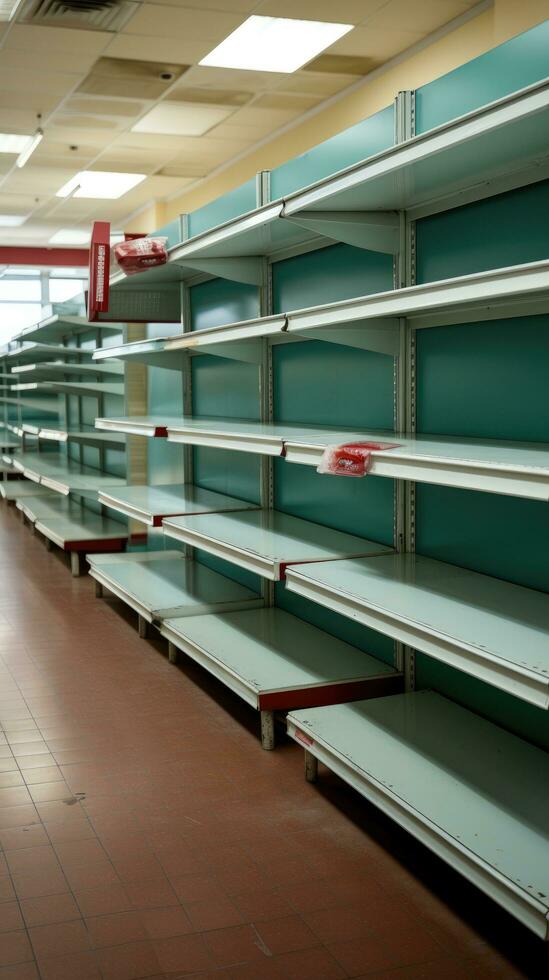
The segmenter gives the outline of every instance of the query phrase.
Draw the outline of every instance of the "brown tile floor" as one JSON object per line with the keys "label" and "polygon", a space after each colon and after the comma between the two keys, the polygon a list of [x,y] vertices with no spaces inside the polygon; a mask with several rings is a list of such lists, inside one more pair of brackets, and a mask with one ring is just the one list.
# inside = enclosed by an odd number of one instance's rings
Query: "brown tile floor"
{"label": "brown tile floor", "polygon": [[162,642],[138,640],[133,614],[117,601],[97,601],[90,578],[72,579],[60,551],[49,553],[18,519],[16,510],[0,507],[0,980],[126,980],[193,977],[209,980],[332,980],[367,977],[379,980],[453,980],[546,976],[540,944],[325,770],[317,788],[303,782],[301,750],[285,742],[273,753],[262,752],[257,737],[257,716],[192,664],[170,667]]}

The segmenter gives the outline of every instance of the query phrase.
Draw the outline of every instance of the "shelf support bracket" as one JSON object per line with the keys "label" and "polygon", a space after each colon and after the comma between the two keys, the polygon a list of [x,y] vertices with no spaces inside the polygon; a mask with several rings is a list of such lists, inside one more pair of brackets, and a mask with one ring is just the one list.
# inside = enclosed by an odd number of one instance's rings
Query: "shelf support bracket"
{"label": "shelf support bracket", "polygon": [[302,211],[285,218],[299,226],[331,239],[363,249],[395,255],[399,248],[399,216],[397,212],[379,211],[347,212],[329,211]]}

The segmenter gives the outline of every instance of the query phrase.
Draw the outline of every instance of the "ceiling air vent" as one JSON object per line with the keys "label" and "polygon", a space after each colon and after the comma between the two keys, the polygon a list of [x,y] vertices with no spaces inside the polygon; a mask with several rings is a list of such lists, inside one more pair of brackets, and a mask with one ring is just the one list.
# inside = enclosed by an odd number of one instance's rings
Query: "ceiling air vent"
{"label": "ceiling air vent", "polygon": [[140,5],[133,0],[27,0],[23,4],[21,13],[17,19],[20,22],[36,25],[111,32],[115,33],[123,27]]}

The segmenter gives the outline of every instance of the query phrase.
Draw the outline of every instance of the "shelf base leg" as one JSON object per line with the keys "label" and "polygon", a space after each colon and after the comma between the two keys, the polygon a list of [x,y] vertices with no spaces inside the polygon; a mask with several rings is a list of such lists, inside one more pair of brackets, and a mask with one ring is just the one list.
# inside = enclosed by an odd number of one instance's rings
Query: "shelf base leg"
{"label": "shelf base leg", "polygon": [[178,656],[179,652],[176,646],[170,641],[168,644],[168,659],[171,664],[176,664],[178,660]]}
{"label": "shelf base leg", "polygon": [[262,748],[267,751],[273,750],[275,746],[274,715],[274,712],[262,710],[260,713],[261,719],[261,740]]}
{"label": "shelf base leg", "polygon": [[95,597],[99,599],[99,598],[103,598],[104,593],[103,590],[103,585],[95,579]]}
{"label": "shelf base leg", "polygon": [[318,779],[318,761],[316,757],[311,754],[308,750],[305,750],[304,755],[304,764],[305,778],[308,783],[316,783]]}
{"label": "shelf base leg", "polygon": [[75,551],[70,552],[71,569],[71,573],[73,577],[80,577],[82,573],[82,562],[80,553]]}
{"label": "shelf base leg", "polygon": [[148,625],[147,620],[143,617],[139,615],[138,618],[138,633],[139,637],[145,639],[147,636],[147,631]]}

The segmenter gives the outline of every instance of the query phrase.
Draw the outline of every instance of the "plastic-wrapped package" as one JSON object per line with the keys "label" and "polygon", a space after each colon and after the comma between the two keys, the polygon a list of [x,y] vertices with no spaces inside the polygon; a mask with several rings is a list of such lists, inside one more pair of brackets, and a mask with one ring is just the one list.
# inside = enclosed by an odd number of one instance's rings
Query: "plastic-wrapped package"
{"label": "plastic-wrapped package", "polygon": [[114,248],[115,259],[118,265],[127,276],[139,273],[147,269],[165,264],[168,258],[167,247],[167,238],[153,237],[142,237],[131,240],[127,240],[118,244]]}
{"label": "plastic-wrapped package", "polygon": [[371,452],[385,450],[397,448],[399,444],[393,443],[369,442],[352,443],[335,446],[328,446],[325,450],[317,470],[318,473],[354,477],[364,477],[368,472],[371,465]]}

